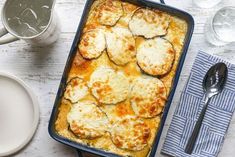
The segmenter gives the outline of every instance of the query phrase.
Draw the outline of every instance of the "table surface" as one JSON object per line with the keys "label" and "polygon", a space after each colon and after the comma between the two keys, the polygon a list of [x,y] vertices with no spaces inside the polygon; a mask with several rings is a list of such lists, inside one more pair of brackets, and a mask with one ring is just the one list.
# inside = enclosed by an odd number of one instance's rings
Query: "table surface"
{"label": "table surface", "polygon": [[[56,9],[60,19],[62,33],[58,41],[53,45],[46,48],[31,46],[23,41],[19,41],[6,45],[0,45],[0,71],[9,72],[24,80],[33,90],[38,97],[40,104],[40,123],[37,131],[31,143],[24,149],[14,156],[19,157],[76,157],[76,152],[71,148],[63,145],[55,141],[49,136],[47,128],[49,119],[59,84],[65,64],[81,15],[84,7],[85,0],[57,0]],[[168,117],[165,124],[157,154],[155,155],[163,157],[160,153],[160,150],[168,128],[175,108],[179,101],[179,97],[183,87],[185,84],[195,57],[198,51],[202,50],[214,55],[219,56],[235,64],[235,44],[222,47],[215,47],[206,42],[204,36],[204,25],[207,19],[212,16],[214,12],[223,6],[230,5],[235,5],[235,0],[225,0],[217,6],[211,9],[202,9],[198,8],[189,0],[166,0],[168,4],[184,10],[192,14],[195,20],[195,29],[191,44],[190,45],[184,66]],[[235,146],[235,116],[230,125],[226,139],[219,157],[232,157],[235,153],[234,144]],[[0,7],[2,7],[4,1],[0,1]]]}

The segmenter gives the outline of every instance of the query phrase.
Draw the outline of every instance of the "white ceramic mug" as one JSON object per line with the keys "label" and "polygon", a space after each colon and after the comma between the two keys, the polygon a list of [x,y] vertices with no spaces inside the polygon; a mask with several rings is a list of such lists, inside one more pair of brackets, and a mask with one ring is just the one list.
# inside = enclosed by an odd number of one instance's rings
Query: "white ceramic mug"
{"label": "white ceramic mug", "polygon": [[[7,0],[4,5],[4,6],[2,10],[2,20],[4,28],[0,29],[0,45],[5,44],[16,41],[17,40],[22,39],[31,44],[41,46],[49,45],[55,42],[58,38],[60,34],[60,26],[58,17],[55,11],[54,9],[53,11],[54,5],[56,3],[52,2],[53,4],[50,13],[51,14],[46,16],[50,16],[50,20],[49,20],[47,25],[46,26],[42,31],[37,34],[30,36],[24,36],[18,35],[21,33],[17,33],[14,29],[12,29],[8,22],[8,18],[6,14],[6,10],[9,9],[9,8],[13,1],[16,2],[15,0]],[[14,10],[11,11],[14,12]]]}

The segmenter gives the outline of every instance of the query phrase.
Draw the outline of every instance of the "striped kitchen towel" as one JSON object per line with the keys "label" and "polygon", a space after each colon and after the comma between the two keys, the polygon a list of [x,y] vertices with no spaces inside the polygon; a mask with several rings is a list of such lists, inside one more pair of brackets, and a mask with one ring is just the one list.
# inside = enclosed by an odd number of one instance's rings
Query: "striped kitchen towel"
{"label": "striped kitchen towel", "polygon": [[[180,102],[176,109],[164,143],[161,152],[168,155],[178,157],[216,157],[221,149],[229,125],[235,108],[235,65],[231,64],[216,57],[203,52],[199,52],[194,63],[189,79],[181,95]],[[210,102],[205,116],[203,122],[195,147],[192,155],[187,155],[184,151],[188,139],[191,134],[195,124],[198,118],[204,104],[204,93],[202,87],[202,83],[203,79],[209,68],[219,62],[224,62],[228,67],[228,79],[224,89],[222,93],[212,98]]]}

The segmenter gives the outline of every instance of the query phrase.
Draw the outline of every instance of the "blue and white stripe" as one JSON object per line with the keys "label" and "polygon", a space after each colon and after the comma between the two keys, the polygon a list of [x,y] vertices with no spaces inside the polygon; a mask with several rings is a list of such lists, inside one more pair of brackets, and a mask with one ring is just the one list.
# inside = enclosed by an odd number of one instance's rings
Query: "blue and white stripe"
{"label": "blue and white stripe", "polygon": [[[176,109],[170,126],[162,149],[162,153],[177,157],[216,157],[221,149],[223,142],[235,108],[235,65],[229,63],[221,59],[203,52],[199,52],[194,63],[189,79],[181,95],[180,102]],[[191,134],[197,119],[202,108],[204,104],[204,93],[202,87],[202,83],[204,76],[210,67],[219,62],[224,62],[228,67],[228,80],[222,93],[212,98],[210,102],[205,116],[203,122],[197,142],[194,150],[192,156],[184,153],[185,146],[189,137]]]}

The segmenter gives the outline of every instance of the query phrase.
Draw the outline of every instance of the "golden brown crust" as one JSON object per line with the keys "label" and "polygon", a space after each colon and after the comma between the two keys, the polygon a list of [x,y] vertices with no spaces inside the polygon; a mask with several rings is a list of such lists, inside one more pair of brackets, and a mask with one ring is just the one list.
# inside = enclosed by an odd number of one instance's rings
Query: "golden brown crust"
{"label": "golden brown crust", "polygon": [[123,73],[117,72],[112,69],[109,67],[99,67],[92,74],[90,78],[89,86],[91,89],[93,95],[100,103],[109,104],[115,104],[125,100],[127,98],[129,90],[129,82],[127,78]]}
{"label": "golden brown crust", "polygon": [[136,55],[135,40],[133,36],[130,31],[126,28],[118,27],[114,27],[110,29],[109,29],[106,34],[107,52],[109,56],[110,60],[112,60],[115,64],[120,65],[124,65],[130,62],[131,61],[133,61]]}
{"label": "golden brown crust", "polygon": [[75,104],[72,106],[70,111],[67,116],[67,120],[69,124],[70,128],[71,131],[77,136],[82,139],[84,138],[87,139],[93,139],[99,137],[100,137],[105,134],[105,133],[108,129],[109,122],[105,114],[106,113],[103,113],[95,103],[96,102],[89,101],[85,101],[83,102],[79,102]]}
{"label": "golden brown crust", "polygon": [[[67,116],[73,105],[70,101],[65,100],[63,96],[59,110],[58,117],[56,121],[55,127],[59,135],[63,136],[70,140],[87,145],[123,156],[140,157],[146,157],[150,151],[158,129],[160,122],[162,110],[164,109],[166,98],[166,93],[169,94],[175,74],[182,49],[185,35],[187,30],[187,23],[179,18],[164,13],[164,17],[166,15],[170,17],[166,22],[170,19],[170,24],[166,34],[163,38],[169,41],[173,45],[175,52],[175,60],[173,61],[173,65],[167,74],[163,75],[159,78],[163,83],[166,89],[159,88],[159,90],[155,90],[155,94],[161,95],[146,105],[148,104],[146,108],[141,103],[140,107],[147,109],[140,114],[135,110],[131,101],[130,93],[131,87],[127,93],[127,97],[120,102],[114,102],[111,104],[107,105],[101,102],[95,97],[91,87],[88,83],[92,80],[92,75],[96,70],[102,66],[108,67],[114,71],[120,73],[127,78],[130,85],[134,83],[137,78],[145,76],[145,74],[138,65],[136,57],[124,65],[115,64],[109,57],[105,49],[101,55],[91,60],[78,50],[76,55],[72,63],[68,78],[69,80],[75,77],[81,78],[84,82],[88,84],[89,94],[82,98],[79,102],[90,101],[95,102],[100,110],[105,114],[111,127],[107,129],[109,131],[103,131],[96,133],[100,130],[90,128],[83,130],[78,124],[82,124],[72,122],[68,123]],[[95,30],[103,30],[104,32],[109,31],[114,27],[120,27],[128,29],[130,20],[136,10],[141,7],[123,1],[115,0],[115,3],[121,3],[122,9],[122,13],[121,17],[118,11],[114,11],[114,19],[109,20],[108,26],[100,21],[100,6],[113,1],[109,0],[95,0],[93,4],[83,31],[83,33]],[[113,136],[110,128],[115,128],[115,124],[117,124],[125,119],[129,119],[128,125],[129,123],[132,128],[131,135],[138,138],[137,142],[124,134]],[[139,36],[134,36],[136,49],[144,42],[146,41],[146,38]],[[104,98],[108,92],[106,91],[111,88],[106,88],[99,91]],[[115,86],[119,87],[123,85],[119,80]],[[69,127],[70,123],[75,133],[73,133]],[[139,118],[127,118],[130,117],[135,117],[139,114]],[[154,12],[158,12],[157,10],[153,10]],[[159,12],[157,16],[161,16]],[[99,77],[103,79],[103,75]],[[84,108],[83,112],[88,108]],[[94,134],[90,134],[93,132],[97,132]],[[149,76],[149,77],[153,78],[155,77]]]}
{"label": "golden brown crust", "polygon": [[119,19],[120,19],[123,14],[123,12],[122,3],[120,1],[116,0],[107,0],[99,6],[98,7],[98,18],[99,22],[103,25],[112,26],[116,24]]}
{"label": "golden brown crust", "polygon": [[88,94],[88,88],[86,82],[82,79],[78,77],[75,77],[71,79],[70,80],[67,84],[64,94],[64,98],[72,102],[72,103],[76,103],[77,102]]}
{"label": "golden brown crust", "polygon": [[133,151],[137,151],[141,150],[145,147],[147,146],[149,137],[150,137],[150,128],[141,120],[135,117],[128,116],[128,117],[122,119],[115,124],[114,125],[111,130],[111,135],[113,143],[119,148]]}
{"label": "golden brown crust", "polygon": [[79,51],[82,56],[87,59],[94,59],[100,56],[106,47],[105,38],[104,33],[99,29],[95,29],[84,33],[81,39],[79,46]]}
{"label": "golden brown crust", "polygon": [[173,48],[172,44],[166,40],[161,38],[152,38],[154,39],[145,40],[144,42],[140,43],[137,49],[137,60],[138,64],[143,71],[150,75],[154,75],[155,76],[159,75],[163,75],[169,72],[170,71],[175,58],[175,51]]}
{"label": "golden brown crust", "polygon": [[167,95],[169,95],[174,77],[176,72],[180,57],[180,56],[182,52],[182,48],[184,43],[185,37],[185,35],[187,31],[187,23],[184,21],[183,21],[176,17],[172,18],[171,17],[171,22],[169,26],[168,33],[164,38],[171,42],[174,48],[175,52],[175,60],[171,69],[170,72],[165,75],[161,77],[161,79],[165,85],[167,89]]}
{"label": "golden brown crust", "polygon": [[159,10],[145,9],[141,8],[137,10],[136,10],[131,19],[129,23],[129,27],[133,34],[139,36],[143,36],[146,38],[151,38],[159,36],[162,36],[167,34],[167,31],[170,21],[169,15]]}
{"label": "golden brown crust", "polygon": [[139,116],[145,118],[151,118],[155,117],[161,113],[164,107],[166,100],[166,90],[164,85],[159,79],[150,77],[141,77],[134,81],[132,89],[130,95],[130,99],[134,112]]}

